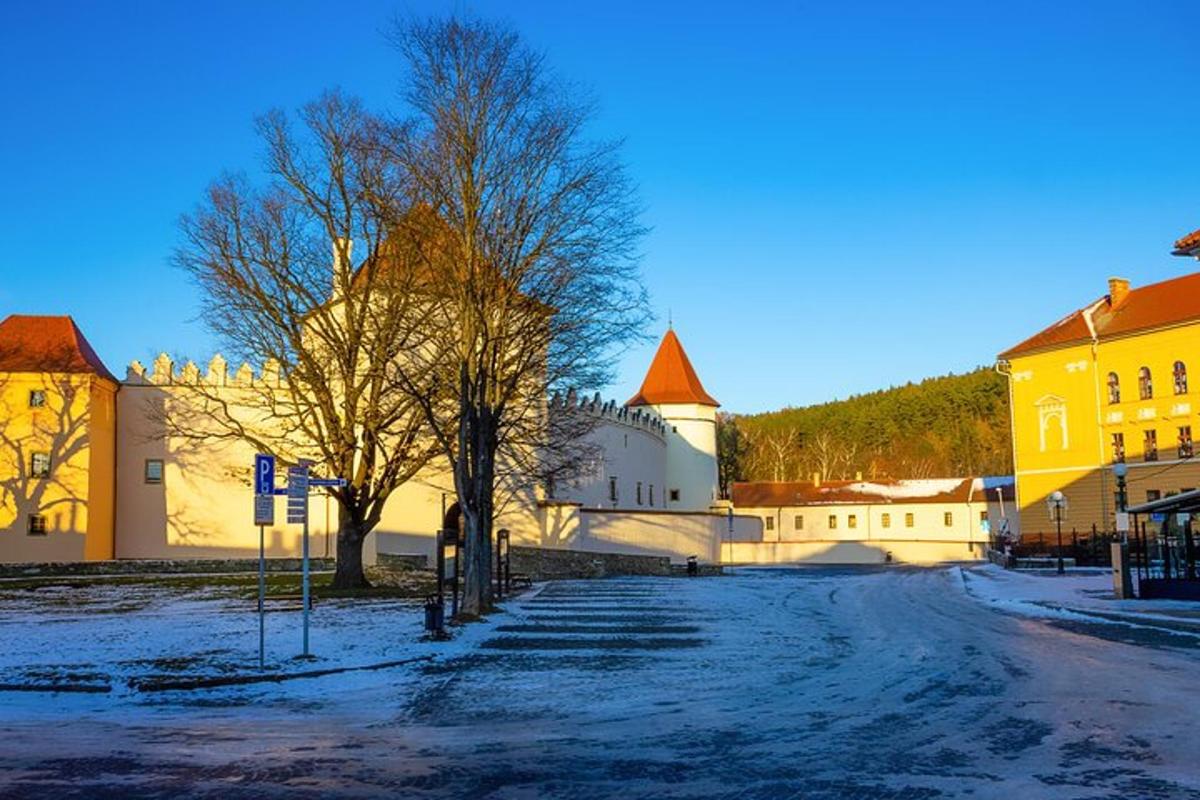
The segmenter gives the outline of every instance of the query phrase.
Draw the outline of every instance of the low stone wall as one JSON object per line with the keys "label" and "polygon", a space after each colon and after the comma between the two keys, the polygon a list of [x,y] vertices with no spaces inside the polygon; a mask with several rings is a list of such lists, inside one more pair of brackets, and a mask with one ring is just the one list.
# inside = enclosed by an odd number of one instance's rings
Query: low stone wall
{"label": "low stone wall", "polygon": [[670,558],[665,556],[638,555],[541,548],[513,545],[510,551],[510,567],[512,573],[526,575],[535,580],[545,580],[575,578],[598,578],[625,575],[645,575],[664,576],[672,574]]}
{"label": "low stone wall", "polygon": [[[89,576],[160,574],[217,574],[258,572],[258,559],[198,559],[166,560],[148,559],[144,560],[114,560],[68,563],[0,564],[0,578],[13,578],[51,576]],[[268,573],[279,573],[301,572],[302,568],[301,558],[266,558],[265,568]],[[332,571],[335,567],[335,559],[310,558],[310,570],[314,572]]]}

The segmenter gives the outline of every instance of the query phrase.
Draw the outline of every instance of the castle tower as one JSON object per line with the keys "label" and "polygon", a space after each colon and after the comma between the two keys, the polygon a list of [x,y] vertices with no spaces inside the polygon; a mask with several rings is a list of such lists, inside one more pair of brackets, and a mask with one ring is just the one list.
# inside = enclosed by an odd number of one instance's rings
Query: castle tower
{"label": "castle tower", "polygon": [[678,338],[672,329],[667,329],[639,391],[626,404],[627,408],[649,407],[663,419],[667,427],[666,508],[678,511],[706,511],[718,498],[718,475],[716,441],[716,413],[719,403],[705,391]]}

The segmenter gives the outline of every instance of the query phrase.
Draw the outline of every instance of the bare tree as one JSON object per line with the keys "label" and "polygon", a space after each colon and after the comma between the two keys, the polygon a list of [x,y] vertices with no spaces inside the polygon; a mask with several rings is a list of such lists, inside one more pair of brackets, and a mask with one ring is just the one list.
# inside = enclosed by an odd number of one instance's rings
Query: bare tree
{"label": "bare tree", "polygon": [[525,46],[513,31],[481,21],[453,18],[399,23],[393,38],[409,69],[405,97],[410,115],[390,126],[389,156],[405,174],[412,206],[430,210],[439,232],[415,231],[424,248],[437,299],[426,317],[437,342],[401,369],[414,369],[413,389],[431,372],[438,374],[438,395],[422,395],[426,419],[452,470],[464,530],[464,615],[485,611],[492,600],[488,567],[498,487],[507,475],[531,477],[565,463],[556,444],[570,438],[559,415],[547,414],[547,396],[557,390],[598,388],[610,380],[616,349],[640,333],[649,313],[637,266],[636,245],[642,233],[631,185],[620,162],[617,143],[588,141],[584,132],[593,108],[547,70],[542,56]]}
{"label": "bare tree", "polygon": [[[225,177],[212,185],[204,202],[181,222],[184,240],[175,262],[192,276],[202,292],[203,320],[234,356],[266,366],[263,378],[231,389],[185,376],[178,392],[187,404],[175,403],[162,419],[167,435],[200,439],[241,439],[290,463],[308,458],[319,472],[345,480],[345,486],[330,490],[338,504],[336,587],[367,586],[362,557],[363,540],[378,523],[390,493],[421,470],[436,452],[417,393],[425,386],[412,363],[405,366],[402,387],[397,365],[408,352],[433,346],[419,324],[427,306],[425,265],[403,237],[389,238],[389,230],[402,223],[408,194],[403,175],[384,157],[373,137],[380,128],[356,101],[333,92],[302,108],[298,134],[283,113],[272,112],[259,120],[258,129],[267,146],[268,185],[258,189],[243,178]],[[351,262],[353,244],[363,256],[357,268]]]}

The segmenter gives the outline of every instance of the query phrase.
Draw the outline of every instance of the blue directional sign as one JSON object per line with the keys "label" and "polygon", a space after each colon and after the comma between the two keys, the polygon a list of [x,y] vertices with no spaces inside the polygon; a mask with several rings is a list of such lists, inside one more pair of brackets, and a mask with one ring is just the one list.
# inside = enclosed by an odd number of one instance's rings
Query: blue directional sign
{"label": "blue directional sign", "polygon": [[309,471],[308,463],[289,467],[288,472],[287,498],[286,502],[287,512],[287,523],[292,524],[303,524],[307,522]]}
{"label": "blue directional sign", "polygon": [[254,467],[255,475],[255,495],[273,495],[275,479],[275,456],[264,454],[256,454]]}

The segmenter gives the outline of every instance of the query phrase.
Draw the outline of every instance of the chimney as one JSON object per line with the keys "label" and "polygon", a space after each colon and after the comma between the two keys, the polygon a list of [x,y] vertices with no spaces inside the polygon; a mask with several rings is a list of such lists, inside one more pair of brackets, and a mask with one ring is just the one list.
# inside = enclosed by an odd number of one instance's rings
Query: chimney
{"label": "chimney", "polygon": [[1116,277],[1111,277],[1108,279],[1109,293],[1109,302],[1110,308],[1115,308],[1119,306],[1123,303],[1130,291],[1130,283],[1128,279]]}
{"label": "chimney", "polygon": [[333,240],[331,244],[333,258],[332,289],[331,298],[337,298],[340,294],[339,290],[342,273],[349,270],[352,260],[353,240],[339,237]]}
{"label": "chimney", "polygon": [[812,472],[812,481],[815,488],[819,488],[821,484],[821,472]]}

